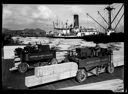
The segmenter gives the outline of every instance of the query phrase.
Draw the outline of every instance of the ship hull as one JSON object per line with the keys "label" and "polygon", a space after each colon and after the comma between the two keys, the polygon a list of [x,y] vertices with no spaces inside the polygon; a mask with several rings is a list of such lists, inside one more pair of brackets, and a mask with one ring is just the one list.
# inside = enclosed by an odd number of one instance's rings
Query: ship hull
{"label": "ship hull", "polygon": [[124,42],[125,37],[124,33],[114,33],[110,35],[101,34],[97,35],[93,35],[81,36],[80,37],[76,36],[48,36],[46,37],[53,38],[58,38],[71,39],[83,39],[87,41],[92,41],[96,43],[102,43],[115,42]]}

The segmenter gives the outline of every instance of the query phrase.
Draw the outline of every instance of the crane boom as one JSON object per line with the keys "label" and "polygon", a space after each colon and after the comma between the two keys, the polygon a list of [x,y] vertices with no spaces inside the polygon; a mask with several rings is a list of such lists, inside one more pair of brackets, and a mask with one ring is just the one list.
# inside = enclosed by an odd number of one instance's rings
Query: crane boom
{"label": "crane boom", "polygon": [[98,24],[104,29],[106,30],[106,28],[105,28],[98,22],[87,13],[87,15],[91,18]]}
{"label": "crane boom", "polygon": [[105,19],[100,13],[98,10],[98,14],[102,17],[104,21],[108,24],[108,23]]}

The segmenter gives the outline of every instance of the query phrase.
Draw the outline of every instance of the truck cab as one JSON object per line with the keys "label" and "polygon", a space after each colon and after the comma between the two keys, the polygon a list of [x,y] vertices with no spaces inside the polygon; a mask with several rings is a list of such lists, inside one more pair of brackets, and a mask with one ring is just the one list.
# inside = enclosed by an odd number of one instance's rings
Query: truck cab
{"label": "truck cab", "polygon": [[14,62],[14,67],[10,69],[10,71],[18,69],[20,71],[18,72],[25,73],[28,69],[29,68],[33,68],[38,66],[42,66],[49,65],[53,63],[57,63],[56,56],[56,51],[54,49],[50,49],[50,46],[49,45],[45,45],[38,44],[34,45],[28,45],[23,48],[24,49],[20,48],[16,48],[14,52],[15,52],[15,56],[14,60],[13,64]]}
{"label": "truck cab", "polygon": [[[105,70],[109,73],[113,73],[114,71],[114,66],[112,60],[112,55],[113,57],[112,53],[113,54],[111,49],[107,48],[102,48],[97,46],[95,47],[83,47],[77,48],[73,50],[71,50],[68,52],[67,59],[69,62],[73,62],[77,63],[79,69],[77,78],[78,82],[81,82],[85,80],[88,75],[89,72],[90,74],[92,70],[95,69],[96,73],[96,75],[100,75],[99,74],[103,68]],[[84,76],[82,79],[82,75]]]}

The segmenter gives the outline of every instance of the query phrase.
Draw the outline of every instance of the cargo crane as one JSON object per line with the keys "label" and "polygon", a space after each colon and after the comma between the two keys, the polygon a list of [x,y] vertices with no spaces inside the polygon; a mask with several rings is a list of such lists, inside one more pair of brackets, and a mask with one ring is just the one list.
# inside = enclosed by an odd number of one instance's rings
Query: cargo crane
{"label": "cargo crane", "polygon": [[91,18],[98,24],[107,32],[104,32],[108,35],[112,34],[110,33],[115,33],[115,29],[116,29],[124,14],[125,13],[123,13],[118,22],[114,28],[112,28],[112,24],[115,20],[122,8],[123,8],[124,4],[123,3],[121,7],[111,22],[111,13],[113,9],[114,9],[116,8],[112,8],[110,5],[105,8],[108,12],[108,23],[102,15],[101,15],[99,11],[98,12],[98,13],[107,24],[108,26],[107,30],[104,26],[103,26],[97,21],[87,13],[87,17],[88,16]]}

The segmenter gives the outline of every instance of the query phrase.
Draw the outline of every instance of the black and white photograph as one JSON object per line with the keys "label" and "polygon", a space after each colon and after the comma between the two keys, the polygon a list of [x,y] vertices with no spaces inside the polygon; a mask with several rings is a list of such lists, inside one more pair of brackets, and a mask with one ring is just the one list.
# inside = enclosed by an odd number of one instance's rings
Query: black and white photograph
{"label": "black and white photograph", "polygon": [[113,92],[127,92],[124,88],[124,40],[125,36],[124,31],[124,3],[113,3],[107,4],[102,4],[2,4],[2,67],[2,88],[6,90],[110,90]]}

